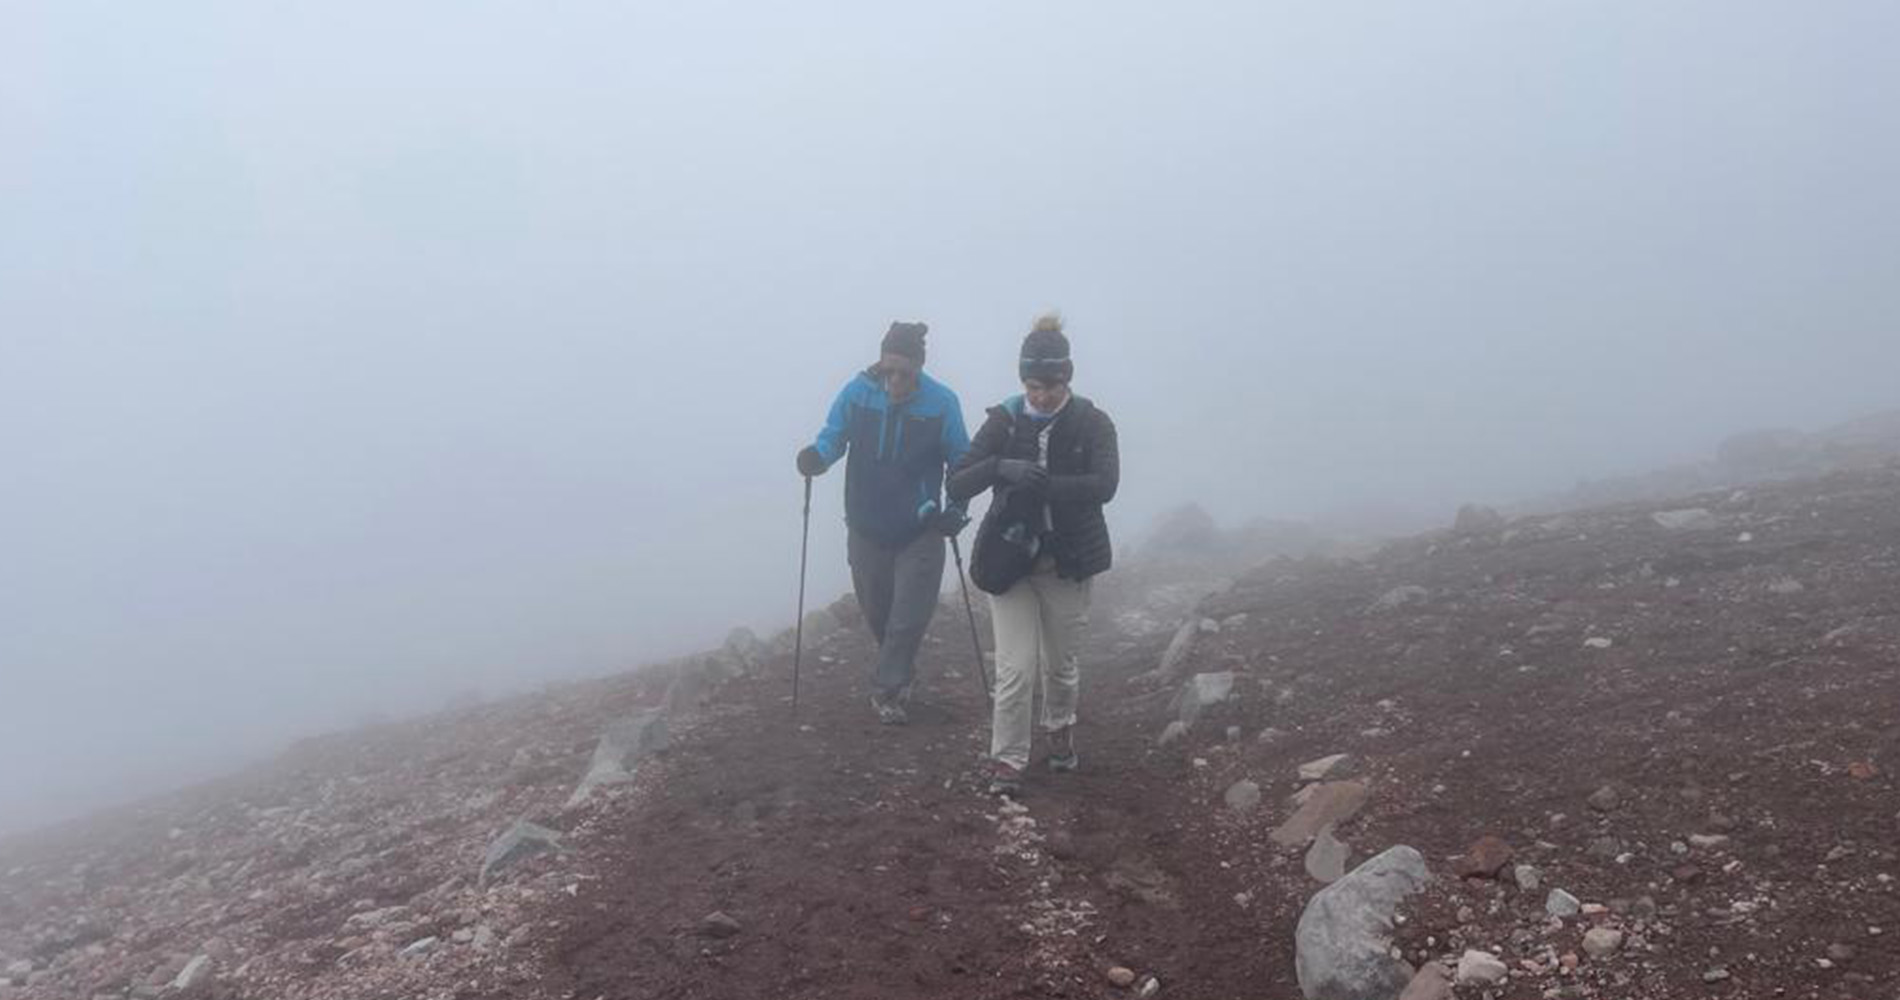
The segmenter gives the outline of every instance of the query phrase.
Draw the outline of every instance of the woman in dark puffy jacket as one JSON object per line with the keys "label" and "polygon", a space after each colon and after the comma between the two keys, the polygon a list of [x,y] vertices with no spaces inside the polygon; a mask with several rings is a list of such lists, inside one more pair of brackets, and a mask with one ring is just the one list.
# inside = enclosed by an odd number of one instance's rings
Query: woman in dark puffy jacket
{"label": "woman in dark puffy jacket", "polygon": [[972,574],[979,587],[990,593],[996,653],[989,787],[993,794],[1018,795],[1031,750],[1033,685],[1039,675],[1043,691],[1042,727],[1048,738],[1050,770],[1064,773],[1080,766],[1073,735],[1079,682],[1078,643],[1087,620],[1092,577],[1110,568],[1113,552],[1102,507],[1116,494],[1119,474],[1116,428],[1106,412],[1070,390],[1074,367],[1060,317],[1042,316],[1024,340],[1018,369],[1024,392],[993,407],[947,483],[952,502],[964,502],[986,489],[993,489],[992,502],[973,547]]}

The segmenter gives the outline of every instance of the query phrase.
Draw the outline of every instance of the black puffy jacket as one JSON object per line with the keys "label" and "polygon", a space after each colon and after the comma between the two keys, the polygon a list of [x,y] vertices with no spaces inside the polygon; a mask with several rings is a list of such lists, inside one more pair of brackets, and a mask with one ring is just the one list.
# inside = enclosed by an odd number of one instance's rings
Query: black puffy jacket
{"label": "black puffy jacket", "polygon": [[[1119,482],[1119,461],[1116,428],[1108,415],[1085,397],[1073,396],[1054,420],[1046,463],[1050,478],[1046,497],[1054,533],[1048,540],[1061,578],[1082,580],[1107,570],[1112,565],[1112,546],[1102,506],[1114,498]],[[970,449],[952,471],[946,487],[950,500],[961,503],[998,484],[997,463],[1002,458],[1039,460],[1041,425],[1026,413],[1020,395],[988,409],[986,420],[972,440]],[[990,529],[1002,504],[994,503],[978,533]]]}

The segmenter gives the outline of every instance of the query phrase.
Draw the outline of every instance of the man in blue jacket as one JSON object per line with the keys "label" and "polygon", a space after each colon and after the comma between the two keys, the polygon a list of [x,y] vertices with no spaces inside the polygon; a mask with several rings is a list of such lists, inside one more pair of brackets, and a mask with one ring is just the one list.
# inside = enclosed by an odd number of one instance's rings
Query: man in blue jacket
{"label": "man in blue jacket", "polygon": [[960,507],[945,508],[941,493],[946,469],[958,462],[970,444],[957,396],[947,387],[924,373],[926,324],[894,322],[882,341],[880,362],[853,377],[838,394],[815,441],[797,454],[797,470],[806,477],[818,476],[847,454],[845,493],[849,561],[856,598],[879,645],[870,701],[884,725],[907,722],[904,706],[914,675],[915,657],[941,594],[946,537],[955,534],[967,520]]}

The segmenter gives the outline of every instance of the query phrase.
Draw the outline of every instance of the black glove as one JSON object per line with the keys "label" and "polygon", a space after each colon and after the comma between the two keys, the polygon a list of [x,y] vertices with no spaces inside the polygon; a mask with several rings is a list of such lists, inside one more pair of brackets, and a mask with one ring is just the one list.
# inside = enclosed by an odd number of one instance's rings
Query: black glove
{"label": "black glove", "polygon": [[933,514],[927,522],[929,527],[948,537],[955,537],[971,522],[968,514],[960,507],[953,505]]}
{"label": "black glove", "polygon": [[823,457],[814,446],[807,446],[798,453],[796,459],[796,466],[801,475],[807,477],[815,477],[823,474],[828,467]]}
{"label": "black glove", "polygon": [[1027,489],[1037,494],[1046,490],[1049,478],[1047,471],[1035,462],[1019,459],[1000,459],[997,464],[997,475],[1000,480],[1014,487]]}

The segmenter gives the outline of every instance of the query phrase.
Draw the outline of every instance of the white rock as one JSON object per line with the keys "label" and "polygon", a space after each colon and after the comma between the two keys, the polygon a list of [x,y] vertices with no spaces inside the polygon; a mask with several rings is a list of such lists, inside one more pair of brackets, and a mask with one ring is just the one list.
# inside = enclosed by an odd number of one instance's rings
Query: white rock
{"label": "white rock", "polygon": [[1668,530],[1701,530],[1719,526],[1719,521],[1714,514],[1705,508],[1686,508],[1675,510],[1655,512],[1650,516],[1655,523]]}
{"label": "white rock", "polygon": [[213,961],[210,956],[201,954],[191,959],[172,981],[171,987],[179,996],[190,996],[199,993],[209,988],[213,974]]}
{"label": "white rock", "polygon": [[1463,984],[1475,983],[1492,984],[1500,982],[1508,975],[1508,966],[1493,954],[1479,950],[1467,950],[1459,960],[1455,976],[1456,982]]}
{"label": "white rock", "polygon": [[1298,778],[1303,781],[1317,781],[1324,780],[1349,758],[1350,754],[1338,753],[1307,762],[1298,767]]}
{"label": "white rock", "polygon": [[1585,952],[1593,958],[1602,959],[1614,954],[1622,947],[1624,936],[1622,931],[1605,927],[1596,927],[1586,932],[1583,938],[1582,945]]}
{"label": "white rock", "polygon": [[1559,888],[1553,888],[1547,896],[1546,911],[1548,915],[1560,917],[1574,916],[1581,912],[1582,905],[1580,900],[1569,892]]}

